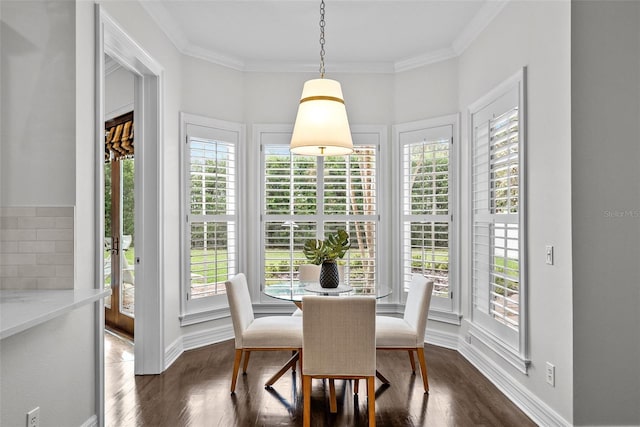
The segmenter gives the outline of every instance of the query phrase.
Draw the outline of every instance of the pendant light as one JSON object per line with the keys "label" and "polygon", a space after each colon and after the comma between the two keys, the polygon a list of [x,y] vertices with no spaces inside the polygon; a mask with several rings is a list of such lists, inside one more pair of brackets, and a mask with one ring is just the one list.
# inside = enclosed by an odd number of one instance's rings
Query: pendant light
{"label": "pendant light", "polygon": [[295,154],[320,156],[341,155],[346,155],[353,152],[353,144],[340,83],[334,80],[324,78],[325,70],[324,64],[325,44],[324,30],[325,26],[325,4],[322,0],[320,7],[320,78],[306,81],[304,85],[301,97],[290,145],[290,151]]}

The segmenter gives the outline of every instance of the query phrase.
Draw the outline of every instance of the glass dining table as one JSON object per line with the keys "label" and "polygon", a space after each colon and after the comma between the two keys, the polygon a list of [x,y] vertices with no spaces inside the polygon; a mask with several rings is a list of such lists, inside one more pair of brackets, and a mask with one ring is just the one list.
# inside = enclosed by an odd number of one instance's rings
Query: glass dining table
{"label": "glass dining table", "polygon": [[[369,287],[349,286],[342,283],[336,288],[323,288],[316,282],[285,281],[264,286],[263,293],[267,296],[282,300],[289,301],[295,304],[299,309],[303,310],[302,299],[305,295],[346,296],[375,296],[378,300],[392,295],[392,288],[388,285],[377,285],[374,287]],[[296,352],[283,367],[266,382],[265,387],[270,387],[289,369],[295,369],[299,356]],[[389,384],[388,380],[376,370],[376,377],[385,384]]]}
{"label": "glass dining table", "polygon": [[352,296],[356,295],[365,296],[374,296],[378,299],[384,298],[392,294],[392,288],[387,285],[377,285],[374,287],[349,286],[342,283],[336,288],[323,288],[316,282],[289,281],[265,285],[263,292],[267,296],[282,300],[293,302],[298,308],[302,308],[302,297],[306,295],[347,296]]}

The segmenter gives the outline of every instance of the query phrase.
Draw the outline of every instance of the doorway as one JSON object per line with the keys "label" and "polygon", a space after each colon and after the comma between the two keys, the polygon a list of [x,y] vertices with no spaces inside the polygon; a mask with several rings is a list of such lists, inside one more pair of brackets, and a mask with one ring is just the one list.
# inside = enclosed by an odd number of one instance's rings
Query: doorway
{"label": "doorway", "polygon": [[[111,288],[111,296],[105,300],[105,322],[106,326],[128,336],[133,339],[134,333],[135,293],[135,168],[134,131],[134,116],[132,111],[105,122],[105,160],[104,173],[105,191],[104,224],[105,238],[104,271],[105,287]],[[111,85],[107,84],[105,93],[107,101],[113,95],[109,89]],[[133,84],[133,75],[130,80]],[[106,76],[107,82],[110,76]]]}
{"label": "doorway", "polygon": [[[105,283],[105,268],[122,276],[116,283],[125,282],[117,294],[117,314],[124,320],[130,317],[135,325],[134,370],[136,375],[156,374],[163,372],[165,364],[164,329],[164,285],[163,262],[164,258],[163,159],[163,109],[164,89],[163,68],[126,33],[103,8],[101,4],[96,4],[97,25],[96,30],[96,144],[96,226],[98,231],[96,268],[97,276],[96,285],[102,287]],[[134,231],[127,233],[124,219],[112,230],[124,228],[121,232],[111,233],[111,242],[105,238],[105,159],[104,150],[105,138],[104,127],[106,119],[114,118],[106,113],[116,111],[121,115],[130,111],[134,112],[135,133],[134,188],[135,200]],[[126,109],[107,106],[105,77],[110,65],[106,58],[109,57],[133,77],[132,99]],[[134,295],[135,317],[125,315],[127,296],[121,293],[127,289]],[[97,399],[99,420],[104,420],[104,399]],[[133,286],[123,276],[134,267]],[[100,396],[103,391],[103,372],[99,375],[97,387]],[[101,309],[99,320],[104,328],[106,320]],[[123,175],[121,163],[121,173],[108,172],[116,179]],[[121,249],[126,246],[129,233],[132,241],[125,252]],[[108,256],[111,262],[106,266],[104,261]],[[114,254],[114,242],[117,246],[118,254]],[[120,194],[120,190],[108,193]],[[124,310],[119,309],[124,302]]]}

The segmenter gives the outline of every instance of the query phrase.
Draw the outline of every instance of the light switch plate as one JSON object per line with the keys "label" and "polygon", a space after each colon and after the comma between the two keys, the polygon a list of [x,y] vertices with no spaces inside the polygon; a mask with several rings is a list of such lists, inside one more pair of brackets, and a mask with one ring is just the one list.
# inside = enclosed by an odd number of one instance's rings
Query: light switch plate
{"label": "light switch plate", "polygon": [[546,250],[545,254],[545,258],[546,264],[550,265],[554,265],[554,247],[551,245],[547,245],[545,249]]}

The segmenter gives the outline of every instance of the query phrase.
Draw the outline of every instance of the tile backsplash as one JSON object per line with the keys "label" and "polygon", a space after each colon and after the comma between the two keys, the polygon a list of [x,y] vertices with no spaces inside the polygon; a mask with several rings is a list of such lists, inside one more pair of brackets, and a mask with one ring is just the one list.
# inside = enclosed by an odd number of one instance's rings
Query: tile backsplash
{"label": "tile backsplash", "polygon": [[74,289],[74,207],[0,207],[0,289]]}

